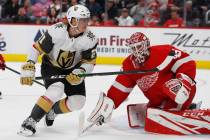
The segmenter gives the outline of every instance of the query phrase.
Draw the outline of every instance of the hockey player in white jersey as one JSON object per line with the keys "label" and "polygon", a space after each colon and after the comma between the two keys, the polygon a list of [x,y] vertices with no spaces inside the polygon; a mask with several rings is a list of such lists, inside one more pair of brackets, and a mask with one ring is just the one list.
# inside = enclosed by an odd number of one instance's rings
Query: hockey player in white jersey
{"label": "hockey player in white jersey", "polygon": [[[78,74],[87,73],[92,73],[96,60],[96,55],[97,39],[95,35],[87,27],[90,16],[90,11],[84,6],[80,5],[76,5],[69,8],[67,12],[67,22],[60,22],[49,27],[45,33],[40,36],[33,46],[29,55],[28,56],[28,60],[21,68],[21,74],[20,81],[22,85],[32,85],[35,74],[35,64],[39,55],[43,54],[41,67],[41,71],[42,77],[49,77],[44,79],[44,83],[46,88],[46,91],[43,96],[40,97],[32,109],[31,113],[23,123],[22,123],[20,131],[18,133],[25,136],[30,136],[36,133],[36,125],[45,115],[45,122],[47,126],[52,126],[56,115],[70,112],[81,109],[84,106],[86,98],[85,83],[83,77],[79,77]],[[68,75],[63,79],[50,79],[48,78],[55,75]],[[66,94],[66,97],[62,99],[63,94]]]}

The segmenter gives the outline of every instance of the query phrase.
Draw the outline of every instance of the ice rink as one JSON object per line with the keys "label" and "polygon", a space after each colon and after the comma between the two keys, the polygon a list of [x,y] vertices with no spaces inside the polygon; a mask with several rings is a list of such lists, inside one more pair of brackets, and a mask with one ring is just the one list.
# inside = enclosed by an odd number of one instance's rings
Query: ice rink
{"label": "ice rink", "polygon": [[[140,92],[136,87],[132,92],[127,101],[122,104],[113,114],[111,122],[105,125],[101,126],[95,126],[82,136],[78,138],[78,118],[81,111],[78,111],[58,116],[55,121],[54,125],[50,128],[46,128],[44,125],[43,120],[40,121],[37,126],[37,133],[32,137],[25,137],[17,135],[17,131],[19,130],[21,124],[25,118],[29,115],[34,104],[39,97],[39,96],[44,94],[45,88],[41,86],[34,83],[32,87],[26,86],[21,86],[19,82],[19,75],[16,74],[8,70],[0,71],[0,91],[2,91],[2,99],[0,99],[0,140],[24,140],[28,139],[37,140],[75,140],[79,139],[84,140],[170,140],[210,140],[210,135],[194,136],[196,135],[186,136],[180,136],[158,135],[145,133],[142,129],[130,129],[128,126],[126,113],[126,105],[130,103],[138,103],[147,102],[146,98],[141,94],[138,93]],[[85,112],[87,118],[88,115],[96,105],[99,95],[100,91],[106,92],[107,90],[114,80],[115,76],[97,76],[86,78],[87,97],[87,101],[85,106],[82,111],[86,111]],[[196,96],[193,102],[203,101],[202,108],[210,108],[210,70],[197,70],[197,75],[196,79],[198,88]],[[100,72],[119,71],[120,66],[97,65],[94,70],[94,72]],[[8,66],[20,72],[21,63],[7,63],[7,67]],[[39,70],[39,64],[36,65],[37,71],[36,76],[40,76]]]}

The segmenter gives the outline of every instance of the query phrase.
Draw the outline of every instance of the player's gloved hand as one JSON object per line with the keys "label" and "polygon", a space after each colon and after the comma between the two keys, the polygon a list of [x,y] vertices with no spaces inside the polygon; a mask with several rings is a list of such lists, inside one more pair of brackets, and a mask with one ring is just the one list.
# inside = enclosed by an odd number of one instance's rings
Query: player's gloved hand
{"label": "player's gloved hand", "polygon": [[85,70],[81,68],[77,68],[79,69],[74,69],[70,74],[66,76],[66,80],[72,85],[78,85],[82,83],[84,79],[84,77],[80,77],[79,74],[84,74],[85,72]]}
{"label": "player's gloved hand", "polygon": [[5,70],[5,66],[6,67],[4,58],[0,55],[0,69]]}
{"label": "player's gloved hand", "polygon": [[22,85],[30,85],[30,87],[33,83],[33,82],[35,75],[35,63],[31,62],[33,61],[28,61],[28,62],[23,65],[22,65],[21,69],[20,82]]}
{"label": "player's gloved hand", "polygon": [[113,100],[108,97],[103,93],[101,93],[97,104],[93,111],[92,112],[89,116],[87,120],[90,122],[96,122],[97,125],[102,125],[102,124],[110,121],[112,113],[114,109],[114,104]]}
{"label": "player's gloved hand", "polygon": [[186,75],[181,73],[179,74],[177,74],[176,79],[172,79],[166,82],[163,86],[163,92],[166,94],[173,100],[178,104],[184,104],[187,100],[189,98],[190,92],[193,87],[194,85],[195,87],[195,84],[193,80]]}

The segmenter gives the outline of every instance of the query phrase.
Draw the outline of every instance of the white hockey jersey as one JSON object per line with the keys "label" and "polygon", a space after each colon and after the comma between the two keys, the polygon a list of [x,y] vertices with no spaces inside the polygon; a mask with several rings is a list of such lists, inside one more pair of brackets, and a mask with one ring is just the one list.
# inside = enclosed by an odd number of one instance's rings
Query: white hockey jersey
{"label": "white hockey jersey", "polygon": [[34,46],[40,52],[44,53],[43,61],[48,61],[53,65],[61,68],[68,69],[75,67],[78,64],[83,60],[91,61],[92,60],[96,59],[96,53],[97,39],[95,35],[88,29],[83,33],[78,35],[77,37],[70,37],[68,31],[68,27],[65,23],[59,22],[49,27],[45,33],[40,37]]}

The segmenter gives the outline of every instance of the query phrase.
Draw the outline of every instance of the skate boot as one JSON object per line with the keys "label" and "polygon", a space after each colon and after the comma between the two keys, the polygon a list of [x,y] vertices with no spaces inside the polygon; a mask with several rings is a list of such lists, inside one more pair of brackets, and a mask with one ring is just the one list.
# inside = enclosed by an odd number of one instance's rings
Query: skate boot
{"label": "skate boot", "polygon": [[197,102],[199,103],[192,103],[189,108],[191,110],[196,109],[200,109],[202,104],[202,101]]}
{"label": "skate boot", "polygon": [[53,109],[52,109],[46,114],[45,118],[45,122],[44,120],[46,126],[48,127],[52,126],[56,116],[58,115],[56,114],[55,113]]}
{"label": "skate boot", "polygon": [[31,135],[35,134],[36,130],[36,123],[37,123],[32,117],[28,117],[23,123],[21,126],[21,128],[19,132],[18,133],[19,135],[28,136],[33,136]]}

